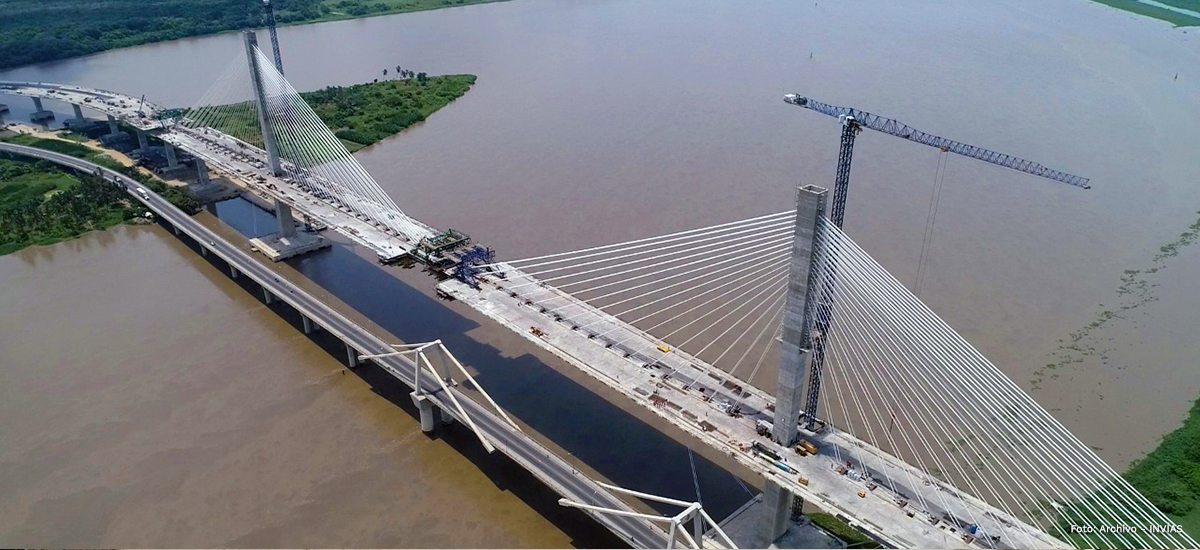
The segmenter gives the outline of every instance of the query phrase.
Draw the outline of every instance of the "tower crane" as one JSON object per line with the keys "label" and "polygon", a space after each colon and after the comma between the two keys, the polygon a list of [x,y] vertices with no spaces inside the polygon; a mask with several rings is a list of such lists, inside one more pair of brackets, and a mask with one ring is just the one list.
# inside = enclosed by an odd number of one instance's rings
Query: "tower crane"
{"label": "tower crane", "polygon": [[[785,94],[784,102],[840,119],[842,126],[840,148],[833,197],[829,218],[837,227],[842,228],[855,138],[863,128],[867,128],[964,156],[1090,190],[1089,179],[1064,172],[1053,170],[1035,162],[926,133],[895,120],[852,108],[835,106],[795,94]],[[836,273],[832,273],[825,283],[825,288],[819,289],[809,288],[805,304],[811,304],[811,311],[815,313],[812,329],[803,332],[807,341],[802,343],[802,347],[809,349],[812,355],[805,410],[808,430],[816,427],[816,417],[825,353],[825,337],[831,321]]]}
{"label": "tower crane", "polygon": [[852,108],[830,105],[794,94],[785,94],[784,102],[812,110],[839,119],[843,127],[834,193],[834,199],[830,218],[840,229],[843,218],[855,137],[864,127],[950,152],[1090,190],[1089,179],[1048,168],[1035,162],[926,133],[895,120]]}
{"label": "tower crane", "polygon": [[276,19],[273,9],[272,0],[262,0],[265,9],[265,13],[270,35],[272,45],[275,67],[282,76],[283,71],[279,44],[276,26]]}

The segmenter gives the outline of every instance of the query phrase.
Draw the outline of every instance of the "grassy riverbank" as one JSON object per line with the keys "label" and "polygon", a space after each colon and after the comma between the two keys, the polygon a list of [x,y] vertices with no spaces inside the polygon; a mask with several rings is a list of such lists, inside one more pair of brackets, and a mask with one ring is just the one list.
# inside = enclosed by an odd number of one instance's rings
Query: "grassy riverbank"
{"label": "grassy riverbank", "polygon": [[[456,75],[425,77],[422,72],[412,78],[381,81],[345,87],[329,87],[322,90],[300,93],[305,101],[351,152],[375,143],[423,120],[467,92],[475,82],[475,75]],[[254,136],[257,132],[258,123],[255,113],[243,105],[219,106],[218,129],[237,136]],[[247,140],[258,146],[263,145],[252,138]]]}
{"label": "grassy riverbank", "polygon": [[[0,256],[33,245],[48,245],[77,237],[87,232],[106,229],[118,224],[141,218],[146,209],[131,199],[123,188],[90,174],[78,174],[46,161],[37,161],[20,156],[0,152]],[[189,214],[197,213],[201,205],[181,191],[97,151],[75,142],[23,135],[0,138],[8,142],[50,150],[84,159],[130,176]]]}
{"label": "grassy riverbank", "polygon": [[1170,516],[1195,538],[1200,538],[1200,398],[1193,405],[1183,426],[1165,436],[1155,450],[1131,465],[1124,477],[1159,508]]}
{"label": "grassy riverbank", "polygon": [[[254,27],[264,26],[263,7],[258,0],[80,0],[6,0],[0,23],[0,69],[79,56],[106,50]],[[504,0],[274,0],[277,21],[281,24],[300,24],[434,9]]]}
{"label": "grassy riverbank", "polygon": [[[1166,8],[1160,7],[1134,0],[1093,0],[1093,1],[1119,9],[1169,22],[1177,26],[1200,26],[1200,18]],[[1200,12],[1200,0],[1156,0],[1160,3],[1195,12]]]}

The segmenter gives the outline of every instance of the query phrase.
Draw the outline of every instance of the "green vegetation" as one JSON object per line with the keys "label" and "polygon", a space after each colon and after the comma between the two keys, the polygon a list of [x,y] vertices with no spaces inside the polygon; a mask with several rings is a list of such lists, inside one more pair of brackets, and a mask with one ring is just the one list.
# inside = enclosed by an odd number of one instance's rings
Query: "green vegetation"
{"label": "green vegetation", "polygon": [[[1200,18],[1176,11],[1141,2],[1137,0],[1092,0],[1099,3],[1134,13],[1166,21],[1178,26],[1200,26]],[[1200,13],[1200,0],[1156,0],[1160,3]]]}
{"label": "green vegetation", "polygon": [[810,518],[813,524],[845,542],[847,546],[852,546],[856,548],[879,548],[880,546],[872,539],[830,514],[824,513],[805,514]]}
{"label": "green vegetation", "polygon": [[[455,75],[428,77],[423,73],[415,73],[414,78],[382,81],[345,87],[329,87],[318,91],[301,93],[302,97],[351,152],[375,143],[421,121],[467,92],[477,79],[474,75]],[[258,131],[258,122],[254,110],[242,104],[218,107],[221,121],[219,129],[232,135],[253,137]],[[253,144],[261,147],[262,143],[251,140]]]}
{"label": "green vegetation", "polygon": [[[31,245],[45,245],[75,237],[87,231],[103,229],[133,218],[145,211],[141,206],[130,202],[125,191],[88,174],[77,176],[59,169],[52,163],[41,161],[34,162],[23,157],[5,154],[0,159],[8,168],[0,170],[0,256]],[[129,176],[146,188],[158,194],[189,215],[200,211],[200,204],[177,188],[167,186],[164,182],[118,162],[111,157],[74,142],[23,135],[2,138],[8,142],[50,150],[83,159]],[[120,193],[114,196],[111,188],[116,188]],[[33,166],[32,170],[15,166]]]}
{"label": "green vegetation", "polygon": [[[260,0],[6,0],[0,23],[0,69],[88,54],[105,50],[265,25]],[[276,19],[281,24],[296,24],[434,9],[459,5],[492,2],[501,0],[274,0]]]}
{"label": "green vegetation", "polygon": [[1159,508],[1182,526],[1191,535],[1200,537],[1200,400],[1196,400],[1182,427],[1166,435],[1155,450],[1133,464],[1123,476]]}
{"label": "green vegetation", "polygon": [[78,176],[65,172],[52,163],[45,161],[38,161],[0,154],[0,255],[7,254],[31,245],[45,245],[76,237],[84,232],[108,228],[137,216],[143,209],[131,205],[123,188],[96,175],[88,174]]}

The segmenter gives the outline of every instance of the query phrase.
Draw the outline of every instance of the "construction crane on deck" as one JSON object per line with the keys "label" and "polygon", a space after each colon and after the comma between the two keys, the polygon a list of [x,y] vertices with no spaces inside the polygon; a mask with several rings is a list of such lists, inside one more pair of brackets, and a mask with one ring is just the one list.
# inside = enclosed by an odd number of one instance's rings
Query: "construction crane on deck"
{"label": "construction crane on deck", "polygon": [[[950,152],[1090,190],[1090,179],[1047,168],[1038,163],[964,143],[951,140],[923,132],[898,121],[856,109],[825,104],[796,94],[785,94],[784,102],[802,107],[839,119],[842,125],[841,142],[832,205],[829,218],[837,227],[842,228],[855,138],[864,127]],[[829,276],[823,289],[809,289],[810,297],[821,297],[812,306],[816,319],[811,330],[805,332],[803,347],[811,351],[809,383],[805,409],[808,430],[816,429],[819,394],[825,356],[825,336],[831,323],[836,275]]]}

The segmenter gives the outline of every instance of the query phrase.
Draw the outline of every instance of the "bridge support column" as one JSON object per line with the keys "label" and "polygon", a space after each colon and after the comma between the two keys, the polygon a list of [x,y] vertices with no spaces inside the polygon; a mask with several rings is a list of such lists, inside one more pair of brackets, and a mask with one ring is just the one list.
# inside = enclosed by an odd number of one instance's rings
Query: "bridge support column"
{"label": "bridge support column", "polygon": [[353,368],[358,367],[360,363],[358,350],[357,350],[348,344],[346,344],[347,358],[347,362],[349,367]]}
{"label": "bridge support column", "polygon": [[136,132],[138,138],[139,146],[138,150],[145,151],[149,148],[149,144],[147,136],[143,130],[137,129]]}
{"label": "bridge support column", "polygon": [[295,235],[295,221],[290,206],[276,198],[275,203],[276,219],[281,237],[289,237]]}
{"label": "bridge support column", "polygon": [[211,182],[207,167],[203,159],[197,157],[195,158],[197,170],[197,182],[201,185],[206,185]]}
{"label": "bridge support column", "polygon": [[206,256],[208,255],[208,251],[207,247],[202,246],[201,245],[200,250],[202,256]]}
{"label": "bridge support column", "polygon": [[792,495],[790,491],[784,488],[772,479],[768,477],[762,496],[762,514],[759,519],[758,539],[755,544],[755,548],[767,548],[787,531],[789,514],[792,506]]}
{"label": "bridge support column", "polygon": [[36,110],[31,115],[31,120],[36,121],[44,120],[54,118],[54,112],[44,109],[41,98],[37,97],[32,98]]}
{"label": "bridge support column", "polygon": [[265,304],[271,304],[275,301],[275,297],[270,291],[270,290],[264,287],[263,289],[264,300]]}
{"label": "bridge support column", "polygon": [[306,334],[310,334],[314,331],[316,327],[313,321],[305,315],[301,314],[304,333]]}
{"label": "bridge support column", "polygon": [[175,168],[179,166],[176,152],[173,146],[169,142],[164,144],[165,149],[165,153],[168,161],[168,168]]}
{"label": "bridge support column", "polygon": [[809,360],[808,305],[814,283],[814,240],[825,205],[828,190],[812,185],[804,185],[797,190],[797,213],[788,283],[788,292],[783,315],[781,341],[781,358],[777,382],[776,407],[772,435],[777,442],[789,446],[795,442],[798,432],[799,417],[802,409],[801,393]]}
{"label": "bridge support column", "polygon": [[434,407],[432,402],[429,397],[417,391],[413,391],[410,395],[419,412],[420,423],[422,432],[427,433],[433,432],[435,428]]}
{"label": "bridge support column", "polygon": [[455,420],[454,418],[447,409],[443,408],[440,412],[441,420],[443,424],[452,424]]}
{"label": "bridge support column", "polygon": [[230,268],[230,274],[232,279],[236,279],[238,278],[240,274],[236,267],[235,267],[231,265]]}
{"label": "bridge support column", "polygon": [[74,118],[72,124],[76,125],[81,128],[86,124],[86,120],[83,115],[80,105],[76,104],[72,104],[74,114]]}
{"label": "bridge support column", "polygon": [[107,117],[107,119],[110,133],[108,134],[113,135],[120,133],[117,119],[113,116],[110,113]]}

